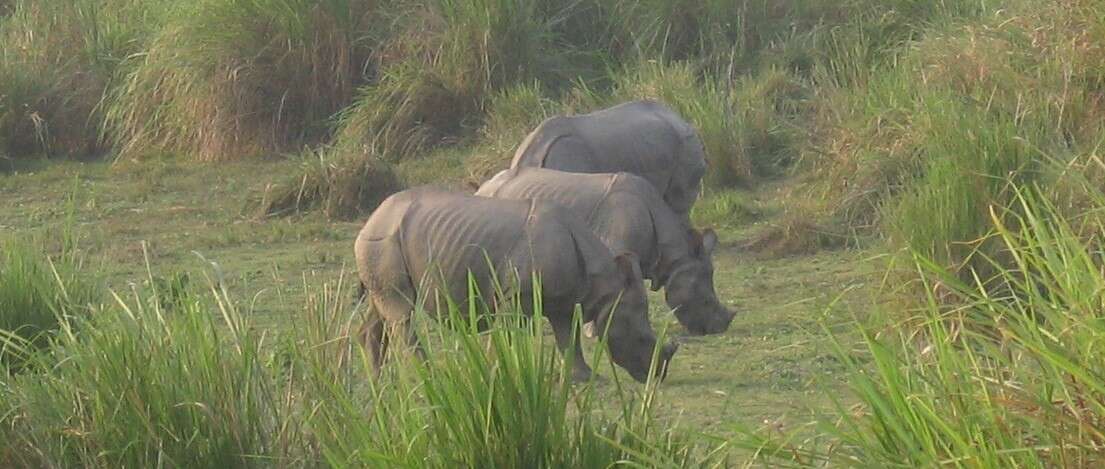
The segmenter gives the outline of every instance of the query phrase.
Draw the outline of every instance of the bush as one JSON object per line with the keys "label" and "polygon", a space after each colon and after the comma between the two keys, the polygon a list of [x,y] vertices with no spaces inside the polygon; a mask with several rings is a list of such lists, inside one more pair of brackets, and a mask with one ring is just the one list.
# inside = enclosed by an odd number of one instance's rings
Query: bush
{"label": "bush", "polygon": [[376,42],[364,32],[375,30],[376,2],[365,0],[318,1],[314,0],[206,0],[180,5],[144,53],[131,61],[125,81],[113,94],[108,105],[107,125],[121,158],[137,158],[161,153],[182,154],[205,161],[257,156],[319,141],[327,135],[327,118],[349,103],[357,86],[366,81],[371,70],[369,57]]}

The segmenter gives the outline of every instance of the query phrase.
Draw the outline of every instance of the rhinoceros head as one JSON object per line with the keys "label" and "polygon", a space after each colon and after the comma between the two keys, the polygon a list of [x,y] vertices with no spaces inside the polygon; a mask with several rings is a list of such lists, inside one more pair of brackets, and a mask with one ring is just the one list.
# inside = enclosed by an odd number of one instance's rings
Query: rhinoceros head
{"label": "rhinoceros head", "polygon": [[[638,261],[633,254],[625,253],[616,256],[617,272],[614,276],[615,283],[609,285],[611,292],[596,321],[596,326],[607,335],[608,350],[613,361],[628,372],[633,378],[640,382],[647,381],[657,340],[648,318],[648,302]],[[678,348],[677,344],[669,343],[660,350],[659,361],[653,372],[662,379],[666,376],[668,364]]]}
{"label": "rhinoceros head", "polygon": [[691,255],[674,266],[665,284],[666,303],[674,309],[677,318],[691,334],[698,335],[714,334],[724,332],[732,321],[734,314],[725,308],[718,300],[714,286],[712,254],[717,244],[717,234],[710,228],[701,233],[692,229],[688,237]]}

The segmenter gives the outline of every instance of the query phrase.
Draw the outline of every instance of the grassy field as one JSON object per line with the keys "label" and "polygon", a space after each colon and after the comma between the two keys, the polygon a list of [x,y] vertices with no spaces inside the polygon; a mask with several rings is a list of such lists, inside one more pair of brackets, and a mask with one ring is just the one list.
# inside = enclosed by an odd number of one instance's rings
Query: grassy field
{"label": "grassy field", "polygon": [[[1105,458],[1105,347],[1104,192],[1105,1],[747,0],[0,0],[0,461],[27,467],[612,467],[1100,467]],[[654,294],[651,315],[654,328],[683,342],[666,383],[638,386],[598,355],[591,358],[603,380],[580,387],[568,384],[545,331],[509,322],[482,336],[430,326],[431,361],[402,356],[377,380],[347,336],[358,320],[351,293],[353,236],[379,200],[402,187],[431,183],[463,191],[501,169],[526,133],[549,115],[587,112],[639,97],[665,101],[698,129],[710,166],[693,220],[722,234],[715,262],[718,297],[738,313],[727,333],[708,337],[688,337]]]}
{"label": "grassy field", "polygon": [[[59,234],[71,225],[86,272],[94,273],[109,289],[124,292],[147,279],[147,260],[156,278],[169,279],[182,272],[198,287],[216,268],[235,297],[249,300],[249,314],[257,326],[279,333],[300,320],[309,287],[355,275],[351,245],[360,225],[357,221],[333,222],[316,215],[290,218],[263,218],[250,208],[275,176],[295,169],[293,162],[227,163],[214,168],[169,162],[113,167],[104,163],[29,164],[25,170],[3,176],[4,226],[13,237],[35,237],[60,250]],[[770,193],[740,192],[743,202],[762,214],[761,221],[721,228],[722,244],[717,255],[717,291],[724,302],[739,312],[727,334],[708,337],[685,336],[657,293],[651,298],[655,328],[668,327],[684,344],[658,399],[664,412],[688,428],[722,434],[732,433],[734,421],[754,425],[782,419],[791,422],[843,394],[841,366],[830,347],[823,325],[849,335],[850,311],[863,311],[877,283],[870,251],[844,251],[766,260],[742,251],[737,245],[761,224],[772,222],[775,208]],[[604,375],[612,372],[608,366],[600,368]]]}

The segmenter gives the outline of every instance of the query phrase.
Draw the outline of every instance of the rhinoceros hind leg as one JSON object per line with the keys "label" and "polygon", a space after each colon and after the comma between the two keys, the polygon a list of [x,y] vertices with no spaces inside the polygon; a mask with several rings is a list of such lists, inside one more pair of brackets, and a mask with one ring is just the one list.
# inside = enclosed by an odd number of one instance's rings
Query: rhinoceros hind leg
{"label": "rhinoceros hind leg", "polygon": [[382,318],[374,312],[370,312],[370,316],[365,322],[361,329],[360,333],[362,344],[371,354],[374,372],[378,375],[382,366],[387,347],[387,338],[385,334],[384,322]]}

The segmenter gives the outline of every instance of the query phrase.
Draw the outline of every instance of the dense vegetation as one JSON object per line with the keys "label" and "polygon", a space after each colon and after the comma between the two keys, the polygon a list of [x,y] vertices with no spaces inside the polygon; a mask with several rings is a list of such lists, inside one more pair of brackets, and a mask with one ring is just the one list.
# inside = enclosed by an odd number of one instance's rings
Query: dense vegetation
{"label": "dense vegetation", "polygon": [[[740,192],[778,186],[783,213],[742,245],[761,256],[787,256],[849,245],[889,252],[886,297],[858,328],[865,339],[859,352],[842,340],[836,353],[847,365],[858,408],[845,406],[799,434],[747,427],[737,440],[690,439],[658,426],[649,413],[651,390],[625,394],[614,416],[561,381],[553,355],[527,327],[506,327],[481,341],[459,333],[435,341],[458,352],[425,364],[410,362],[376,385],[347,341],[348,306],[337,285],[316,286],[305,309],[310,325],[276,341],[250,328],[216,278],[208,295],[180,283],[148,281],[130,297],[99,292],[70,250],[24,245],[0,248],[0,458],[31,466],[259,465],[602,466],[625,460],[651,466],[690,466],[754,456],[767,463],[802,466],[1095,467],[1104,459],[1105,373],[1101,364],[1102,251],[1105,163],[1099,157],[1105,111],[1105,3],[1100,0],[1014,1],[534,0],[0,0],[0,170],[41,158],[109,158],[131,166],[169,158],[221,165],[224,160],[294,158],[302,169],[254,198],[263,217],[317,209],[336,220],[361,215],[402,184],[477,182],[504,165],[525,133],[550,114],[585,112],[636,97],[667,101],[698,127],[710,158],[708,185],[694,217],[709,224],[739,224],[756,215]],[[502,392],[514,406],[497,407]]]}

